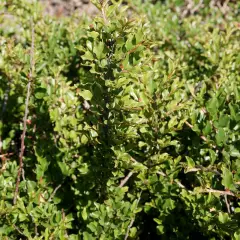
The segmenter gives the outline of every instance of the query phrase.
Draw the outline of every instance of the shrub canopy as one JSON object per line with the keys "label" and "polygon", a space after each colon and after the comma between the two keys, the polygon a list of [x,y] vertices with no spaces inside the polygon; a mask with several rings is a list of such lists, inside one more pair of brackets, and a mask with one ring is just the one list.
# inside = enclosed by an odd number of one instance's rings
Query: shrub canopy
{"label": "shrub canopy", "polygon": [[182,1],[173,0],[155,4],[136,0],[123,5],[117,0],[108,5],[106,1],[93,1],[99,9],[102,15],[94,18],[73,16],[62,18],[46,17],[37,1],[13,0],[0,3],[0,67],[0,155],[1,159],[0,182],[0,239],[65,239],[76,240],[107,239],[240,239],[240,201],[240,138],[239,134],[240,120],[240,28],[239,3],[230,2],[228,6],[217,4],[213,1],[200,1],[191,8]]}

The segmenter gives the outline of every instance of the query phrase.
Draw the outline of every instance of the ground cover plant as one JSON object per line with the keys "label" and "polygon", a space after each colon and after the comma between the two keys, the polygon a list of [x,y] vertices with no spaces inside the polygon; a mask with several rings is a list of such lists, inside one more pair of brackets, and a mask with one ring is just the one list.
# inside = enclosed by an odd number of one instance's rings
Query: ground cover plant
{"label": "ground cover plant", "polygon": [[0,156],[1,160],[0,181],[0,239],[85,239],[240,239],[240,209],[240,139],[239,135],[240,117],[240,19],[239,2],[197,1],[145,1],[114,1],[92,0],[101,14],[94,18],[73,16],[60,18],[45,16],[38,1],[16,0],[0,2]]}

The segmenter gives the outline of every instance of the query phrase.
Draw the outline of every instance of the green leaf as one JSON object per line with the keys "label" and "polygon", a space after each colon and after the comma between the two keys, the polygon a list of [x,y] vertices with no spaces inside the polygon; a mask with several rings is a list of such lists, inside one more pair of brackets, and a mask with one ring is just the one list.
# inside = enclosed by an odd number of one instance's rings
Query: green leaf
{"label": "green leaf", "polygon": [[194,98],[196,97],[195,92],[194,86],[191,84],[187,84],[189,90],[191,94]]}
{"label": "green leaf", "polygon": [[226,224],[229,220],[229,217],[227,213],[220,212],[218,218],[220,222],[224,224],[225,222]]}
{"label": "green leaf", "polygon": [[104,51],[104,46],[106,45],[102,42],[98,43],[98,44],[94,46],[93,51],[96,55],[97,59],[102,59],[103,56],[104,58],[104,54],[105,56],[103,49]]}
{"label": "green leaf", "polygon": [[192,158],[191,158],[187,156],[186,157],[186,158],[188,165],[189,168],[193,168],[195,165],[195,163]]}
{"label": "green leaf", "polygon": [[223,168],[222,170],[223,174],[222,177],[222,181],[223,187],[224,185],[226,189],[233,190],[235,189],[233,180],[233,176],[231,172],[231,170],[230,172],[227,168]]}
{"label": "green leaf", "polygon": [[152,96],[153,94],[156,89],[156,85],[155,81],[151,78],[150,77],[149,82],[147,86],[148,87],[148,91]]}
{"label": "green leaf", "polygon": [[178,121],[177,120],[177,116],[173,116],[170,120],[168,124],[169,129],[171,129],[175,126],[177,125]]}
{"label": "green leaf", "polygon": [[218,125],[218,127],[227,127],[229,123],[229,119],[230,120],[228,115],[222,114],[220,114]]}
{"label": "green leaf", "polygon": [[27,183],[29,193],[34,192],[36,188],[37,184],[36,182],[28,180]]}
{"label": "green leaf", "polygon": [[133,40],[133,35],[129,35],[129,37],[127,41],[126,42],[125,46],[127,50],[128,51],[132,49],[133,47],[132,38]]}
{"label": "green leaf", "polygon": [[94,60],[94,56],[93,55],[90,51],[86,51],[84,55],[83,55],[80,57],[84,60]]}
{"label": "green leaf", "polygon": [[58,164],[63,174],[63,175],[68,176],[69,174],[69,168],[66,163],[60,162],[58,162]]}
{"label": "green leaf", "polygon": [[46,89],[42,88],[37,88],[35,91],[35,96],[37,99],[41,99],[45,97],[46,95]]}
{"label": "green leaf", "polygon": [[209,103],[208,101],[206,108],[207,106],[207,109],[212,116],[213,116],[217,113],[219,105],[218,99],[215,97],[213,97],[210,101],[209,99]]}
{"label": "green leaf", "polygon": [[86,44],[87,48],[91,51],[93,50],[93,45],[91,41],[87,41]]}
{"label": "green leaf", "polygon": [[83,144],[87,144],[88,140],[87,136],[83,134],[81,137],[81,143]]}
{"label": "green leaf", "polygon": [[167,209],[172,210],[175,208],[175,201],[169,198],[165,200],[163,206],[162,205],[163,209]]}
{"label": "green leaf", "polygon": [[78,94],[84,98],[84,99],[89,101],[90,100],[91,100],[93,96],[91,92],[88,90],[84,90],[82,91]]}
{"label": "green leaf", "polygon": [[50,163],[48,161],[46,157],[39,156],[41,155],[37,153],[39,152],[35,149],[37,148],[34,148],[37,159],[37,160],[41,166],[41,169],[45,172],[47,170]]}
{"label": "green leaf", "polygon": [[203,134],[206,136],[211,133],[212,129],[212,128],[211,124],[208,120],[203,130]]}
{"label": "green leaf", "polygon": [[84,219],[86,221],[88,217],[87,211],[86,207],[84,207],[81,214],[82,214],[83,221]]}
{"label": "green leaf", "polygon": [[19,221],[22,222],[23,222],[27,219],[27,215],[25,214],[19,213],[18,218],[19,216]]}
{"label": "green leaf", "polygon": [[136,40],[136,44],[138,44],[143,40],[144,36],[143,37],[144,34],[142,29],[140,28],[136,34],[135,35]]}
{"label": "green leaf", "polygon": [[129,234],[131,238],[135,238],[137,234],[137,232],[138,232],[136,227],[132,227],[130,230],[130,234]]}
{"label": "green leaf", "polygon": [[90,234],[87,232],[83,232],[83,240],[94,240],[97,238],[95,238]]}
{"label": "green leaf", "polygon": [[45,230],[45,235],[44,233],[45,240],[49,240],[49,232],[47,227]]}
{"label": "green leaf", "polygon": [[238,229],[238,231],[234,233],[234,238],[232,239],[236,240],[240,240],[240,231]]}
{"label": "green leaf", "polygon": [[233,105],[230,103],[229,106],[231,117],[232,119],[236,120],[236,113]]}
{"label": "green leaf", "polygon": [[216,141],[217,145],[220,145],[221,147],[222,143],[225,143],[227,138],[225,134],[225,132],[223,128],[219,128],[217,133],[216,136]]}
{"label": "green leaf", "polygon": [[162,220],[156,218],[153,219],[157,224],[161,225],[162,224]]}
{"label": "green leaf", "polygon": [[98,232],[97,231],[97,224],[98,226],[97,222],[93,221],[95,222],[92,222],[86,226],[94,233]]}
{"label": "green leaf", "polygon": [[92,32],[88,32],[88,36],[94,38],[92,39],[97,39],[97,38],[99,35],[99,33],[95,31],[90,31]]}
{"label": "green leaf", "polygon": [[240,153],[234,146],[230,146],[230,156],[235,157],[240,157]]}

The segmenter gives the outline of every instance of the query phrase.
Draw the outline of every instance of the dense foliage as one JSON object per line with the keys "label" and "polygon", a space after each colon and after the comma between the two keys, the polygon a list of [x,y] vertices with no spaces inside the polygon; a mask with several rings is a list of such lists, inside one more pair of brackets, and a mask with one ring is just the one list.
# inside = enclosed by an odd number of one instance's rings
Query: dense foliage
{"label": "dense foliage", "polygon": [[[85,239],[240,239],[240,137],[239,133],[240,121],[240,5],[236,2],[214,4],[215,1],[198,1],[192,7],[179,0],[154,3],[137,0],[122,4],[113,0],[110,6],[106,1],[94,0],[102,15],[93,19],[82,17],[55,18],[44,15],[37,1],[11,0],[0,2],[0,155],[1,159],[0,182],[0,239]],[[20,181],[16,179],[19,173]]]}

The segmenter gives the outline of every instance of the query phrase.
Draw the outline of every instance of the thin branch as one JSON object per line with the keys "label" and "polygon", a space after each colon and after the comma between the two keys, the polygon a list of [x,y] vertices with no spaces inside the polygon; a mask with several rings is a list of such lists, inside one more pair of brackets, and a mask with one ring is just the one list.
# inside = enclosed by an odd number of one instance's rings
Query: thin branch
{"label": "thin branch", "polygon": [[14,224],[11,225],[13,226],[16,231],[17,229],[17,232],[23,236],[27,236]]}
{"label": "thin branch", "polygon": [[[123,185],[125,184],[132,175],[131,172],[122,180],[122,181],[120,185],[120,187],[123,181],[124,184]],[[177,180],[173,180],[173,182],[177,184],[180,188],[182,188],[186,189],[186,188],[182,183]],[[159,171],[156,172],[156,173],[164,177],[167,177],[167,174],[163,172]],[[138,161],[137,161],[132,157],[131,156],[131,161],[138,163]],[[127,176],[130,175],[129,177]]]}
{"label": "thin branch", "polygon": [[181,188],[187,189],[186,188],[181,182],[177,181],[179,180],[174,180],[175,183]]}
{"label": "thin branch", "polygon": [[[130,230],[133,225],[135,220],[135,216],[134,216],[131,221],[129,225],[128,226],[126,234],[124,240],[127,240],[128,239]],[[141,198],[142,191],[141,190],[139,197],[137,201],[136,208],[138,207],[139,202]]]}
{"label": "thin branch", "polygon": [[225,195],[232,196],[238,198],[240,198],[232,192],[230,191],[224,191],[212,189],[202,189],[204,190],[200,190],[200,192],[205,193],[216,193],[221,195]]}
{"label": "thin branch", "polygon": [[133,174],[135,172],[130,171],[126,177],[122,180],[119,186],[119,187],[123,187],[127,182]]}
{"label": "thin branch", "polygon": [[193,8],[194,4],[193,0],[187,0],[187,5],[182,13],[182,18],[186,17],[190,12],[191,9]]}
{"label": "thin branch", "polygon": [[38,236],[39,235],[38,230],[38,226],[35,222],[34,233],[35,231],[35,236]]}
{"label": "thin branch", "polygon": [[[201,135],[200,138],[207,143],[209,142],[207,138],[205,136]],[[192,125],[187,121],[184,123],[191,128],[192,129],[193,129],[193,125]],[[216,146],[211,144],[212,147],[215,148],[216,148]]]}
{"label": "thin branch", "polygon": [[202,6],[203,8],[203,0],[200,0],[198,4],[196,6],[193,0],[189,0],[186,2],[188,2],[186,7],[184,11],[182,13],[182,18],[183,18],[189,15],[189,14],[193,15],[196,11],[197,13]]}
{"label": "thin branch", "polygon": [[63,207],[62,210],[62,218],[64,226],[65,238],[68,239],[69,238],[65,225],[65,213]]}
{"label": "thin branch", "polygon": [[203,171],[204,172],[211,172],[219,176],[221,176],[221,173],[219,171],[208,168],[206,168],[201,166],[197,166],[194,168],[188,168],[186,172],[186,173],[191,172]]}
{"label": "thin branch", "polygon": [[165,177],[167,176],[165,173],[159,171],[156,173],[162,176]]}
{"label": "thin branch", "polygon": [[15,224],[11,224],[13,223],[7,218],[8,223],[21,235],[27,237]]}
{"label": "thin branch", "polygon": [[101,1],[99,1],[101,5],[101,11],[105,26],[106,25],[108,24],[107,16],[106,15],[105,8],[108,3],[108,0],[104,1],[99,0]]}
{"label": "thin branch", "polygon": [[[22,178],[25,182],[26,181],[25,176],[25,172],[23,168],[22,169]],[[26,184],[27,186],[27,183]]]}
{"label": "thin branch", "polygon": [[203,5],[203,0],[200,0],[198,4],[191,10],[190,11],[192,15],[200,9]]}
{"label": "thin branch", "polygon": [[52,193],[48,200],[49,203],[51,200],[55,195],[57,191],[62,185],[62,183],[58,185]]}
{"label": "thin branch", "polygon": [[14,155],[14,153],[8,153],[0,155],[0,158],[6,158],[6,157]]}
{"label": "thin branch", "polygon": [[227,15],[225,14],[229,11],[228,2],[229,4],[229,0],[226,0],[221,7],[220,1],[219,3],[218,1],[216,4],[222,13],[223,15]]}
{"label": "thin branch", "polygon": [[[186,188],[182,183],[177,180],[173,180],[173,182],[179,186],[181,188],[187,189]],[[167,177],[167,174],[163,173],[164,172],[157,171],[156,173],[164,177]]]}
{"label": "thin branch", "polygon": [[231,214],[230,207],[229,203],[228,202],[227,195],[224,195],[225,202],[227,207],[228,213]]}
{"label": "thin branch", "polygon": [[102,8],[101,10],[104,21],[105,25],[108,23],[105,12],[106,11]]}
{"label": "thin branch", "polygon": [[23,122],[23,131],[21,137],[21,147],[19,157],[19,166],[17,178],[16,185],[13,202],[14,206],[16,203],[19,191],[19,186],[21,179],[22,172],[23,166],[23,160],[25,147],[25,143],[24,142],[26,134],[27,128],[27,120],[29,111],[28,106],[29,108],[29,102],[31,90],[31,83],[33,79],[34,69],[35,64],[34,57],[34,40],[35,42],[34,35],[34,24],[32,19],[31,21],[31,25],[32,31],[31,35],[32,35],[31,45],[30,58],[30,67],[28,83],[27,88],[27,94],[25,104],[25,112]]}
{"label": "thin branch", "polygon": [[[233,193],[234,192],[228,191],[223,191],[212,189],[203,189],[199,191],[202,193],[215,193],[226,196],[232,196],[238,198],[240,198],[240,197]],[[187,189],[182,183],[177,180],[173,180],[173,182],[177,184],[178,186],[182,188]],[[168,177],[166,176],[168,175],[163,172],[157,171],[159,172],[155,172],[158,174],[164,177]],[[211,171],[210,169],[206,169],[209,170],[211,172],[213,172],[218,175],[222,175],[217,171],[213,171],[215,170]],[[230,210],[230,208],[228,203],[225,197],[226,204],[228,209],[228,213]],[[201,168],[195,170],[198,170],[196,171],[202,170]]]}

